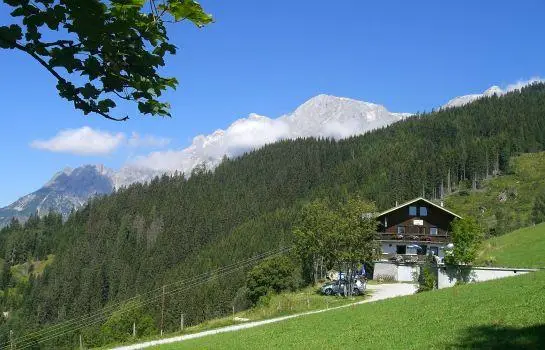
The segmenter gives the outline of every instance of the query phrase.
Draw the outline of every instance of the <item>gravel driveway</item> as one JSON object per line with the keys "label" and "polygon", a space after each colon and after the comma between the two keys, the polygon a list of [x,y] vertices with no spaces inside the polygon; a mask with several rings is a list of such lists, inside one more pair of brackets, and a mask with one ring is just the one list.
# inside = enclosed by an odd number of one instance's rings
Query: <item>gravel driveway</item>
{"label": "gravel driveway", "polygon": [[368,285],[367,290],[372,292],[371,297],[365,300],[354,303],[326,309],[310,311],[302,313],[259,321],[248,322],[243,324],[234,325],[215,329],[196,333],[179,336],[125,346],[113,348],[115,350],[128,350],[143,349],[148,347],[177,342],[222,333],[236,331],[243,329],[251,328],[271,323],[275,323],[289,319],[312,314],[320,313],[359,304],[367,303],[390,298],[414,294],[417,289],[415,285],[406,283],[388,283],[390,284]]}

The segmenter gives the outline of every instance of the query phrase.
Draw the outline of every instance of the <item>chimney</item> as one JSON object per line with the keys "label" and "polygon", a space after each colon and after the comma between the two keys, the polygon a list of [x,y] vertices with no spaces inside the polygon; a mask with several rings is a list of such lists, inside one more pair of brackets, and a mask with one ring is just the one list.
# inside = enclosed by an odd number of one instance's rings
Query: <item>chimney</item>
{"label": "chimney", "polygon": [[444,203],[442,200],[440,203],[441,208],[442,207],[444,207]]}
{"label": "chimney", "polygon": [[396,199],[395,203],[395,207],[399,206],[398,205],[398,201]]}

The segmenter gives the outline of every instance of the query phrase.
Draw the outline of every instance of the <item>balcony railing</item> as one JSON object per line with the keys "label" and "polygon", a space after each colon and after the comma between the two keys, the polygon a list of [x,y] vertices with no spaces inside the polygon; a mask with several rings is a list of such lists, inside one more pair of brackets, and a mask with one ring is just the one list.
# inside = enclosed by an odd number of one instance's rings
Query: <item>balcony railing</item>
{"label": "balcony railing", "polygon": [[427,257],[426,255],[415,255],[407,254],[383,253],[380,258],[381,260],[402,263],[415,263],[422,262],[426,261]]}
{"label": "balcony railing", "polygon": [[396,234],[380,232],[376,234],[378,240],[399,241],[404,241],[427,242],[445,242],[449,240],[449,235],[446,233],[436,235],[422,234]]}

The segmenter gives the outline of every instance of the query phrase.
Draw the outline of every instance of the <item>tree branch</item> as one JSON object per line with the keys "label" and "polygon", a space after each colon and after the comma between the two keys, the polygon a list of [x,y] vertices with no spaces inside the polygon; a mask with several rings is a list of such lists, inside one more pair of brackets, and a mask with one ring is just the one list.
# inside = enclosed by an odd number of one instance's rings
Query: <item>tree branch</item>
{"label": "tree branch", "polygon": [[[55,77],[59,82],[65,84],[69,83],[57,72],[43,59],[38,55],[25,46],[22,45],[16,42],[13,43],[15,48],[27,53],[35,59]],[[84,100],[76,94],[73,95],[75,101],[83,104],[88,105],[92,112],[96,113],[107,119],[115,121],[125,121],[129,119],[128,115],[122,118],[116,118],[109,115],[101,111],[97,108],[91,106]]]}
{"label": "tree branch", "polygon": [[47,43],[41,43],[44,47],[57,46],[63,46],[67,45],[70,47],[82,46],[81,45],[81,43],[77,44],[74,44],[74,41],[70,40],[58,40],[58,41]]}

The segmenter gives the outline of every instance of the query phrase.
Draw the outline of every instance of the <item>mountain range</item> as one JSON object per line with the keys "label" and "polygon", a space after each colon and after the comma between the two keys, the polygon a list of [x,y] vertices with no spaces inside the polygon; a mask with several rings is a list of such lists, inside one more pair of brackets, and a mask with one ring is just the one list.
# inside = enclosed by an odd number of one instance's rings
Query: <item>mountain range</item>
{"label": "mountain range", "polygon": [[0,227],[6,225],[14,218],[24,222],[31,214],[43,215],[53,211],[61,214],[66,218],[72,210],[81,208],[93,196],[97,195],[110,194],[114,189],[113,176],[114,172],[102,166],[90,165],[86,165],[73,169],[67,168],[62,171],[57,173],[42,187],[36,191],[22,197],[13,203],[0,209]]}
{"label": "mountain range", "polygon": [[[389,111],[382,105],[347,98],[321,94],[310,99],[290,113],[277,118],[271,118],[255,114],[237,120],[224,130],[219,129],[209,135],[200,135],[195,137],[191,145],[185,149],[156,152],[137,158],[117,171],[106,168],[102,165],[86,165],[73,169],[66,169],[54,175],[52,179],[41,188],[0,209],[0,227],[8,224],[13,217],[23,221],[35,213],[42,215],[52,211],[60,213],[66,218],[72,210],[80,208],[92,197],[96,195],[108,194],[116,189],[137,182],[147,182],[157,176],[177,172],[189,174],[198,166],[204,165],[208,169],[213,169],[226,157],[236,157],[265,145],[285,139],[312,137],[340,139],[362,134],[410,117],[412,113],[394,113]],[[446,108],[462,106],[483,97],[503,94],[520,87],[513,85],[503,90],[495,85],[481,94],[475,94],[456,97],[440,108]]]}

